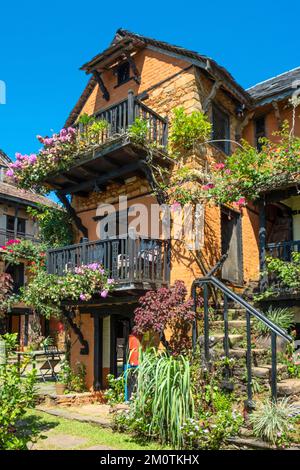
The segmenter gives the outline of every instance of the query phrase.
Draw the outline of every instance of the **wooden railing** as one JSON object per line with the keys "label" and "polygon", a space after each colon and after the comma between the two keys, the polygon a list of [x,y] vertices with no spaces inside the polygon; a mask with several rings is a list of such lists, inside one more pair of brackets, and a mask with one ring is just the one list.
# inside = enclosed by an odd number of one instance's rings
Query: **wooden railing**
{"label": "wooden railing", "polygon": [[9,240],[16,239],[24,239],[33,241],[35,243],[39,243],[39,240],[35,235],[22,232],[16,232],[12,230],[0,229],[0,246],[5,245]]}
{"label": "wooden railing", "polygon": [[[102,120],[108,123],[108,126],[102,132],[97,134],[94,138],[96,144],[103,144],[112,137],[126,133],[130,125],[134,123],[135,119],[139,117],[147,121],[148,127],[146,139],[151,143],[155,143],[163,148],[166,148],[168,137],[168,121],[152,110],[136,98],[131,90],[130,92],[129,90],[128,97],[124,100],[107,108],[102,110],[95,115],[96,120]],[[79,137],[83,135],[85,139],[88,138],[88,131],[89,123],[85,127],[83,124],[79,124],[78,128],[79,132]],[[93,141],[93,137],[89,137],[92,141]]]}
{"label": "wooden railing", "polygon": [[101,241],[89,241],[78,244],[56,249],[52,249],[48,251],[47,267],[48,273],[52,274],[63,275],[68,271],[73,271],[76,266],[87,265],[93,263],[100,263],[107,271],[109,275],[118,283],[125,283],[144,282],[166,284],[169,282],[169,243],[165,240],[133,238],[129,237],[127,238],[112,239]]}

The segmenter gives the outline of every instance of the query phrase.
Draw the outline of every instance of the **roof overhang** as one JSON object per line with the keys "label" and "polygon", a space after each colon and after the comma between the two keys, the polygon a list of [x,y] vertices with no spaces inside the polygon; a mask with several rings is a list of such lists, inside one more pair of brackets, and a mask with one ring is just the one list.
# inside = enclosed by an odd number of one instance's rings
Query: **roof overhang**
{"label": "roof overhang", "polygon": [[[145,175],[144,168],[148,153],[146,147],[132,143],[129,138],[120,137],[107,144],[89,152],[68,170],[48,176],[44,182],[61,195],[76,194],[83,196],[87,196],[92,191],[100,192],[104,191],[109,183],[115,181],[124,184],[124,179],[138,174]],[[156,160],[165,165],[170,164],[164,152],[156,150],[154,156]]]}

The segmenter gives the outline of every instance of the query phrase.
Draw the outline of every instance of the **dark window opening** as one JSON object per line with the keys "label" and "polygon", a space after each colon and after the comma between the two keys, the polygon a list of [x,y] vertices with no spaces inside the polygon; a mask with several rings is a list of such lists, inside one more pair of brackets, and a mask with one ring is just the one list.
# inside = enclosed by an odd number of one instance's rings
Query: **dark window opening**
{"label": "dark window opening", "polygon": [[261,138],[266,137],[265,120],[265,116],[263,116],[258,118],[254,120],[255,132],[255,143],[256,147],[260,152],[262,148],[262,144],[260,141]]}
{"label": "dark window opening", "polygon": [[221,110],[216,106],[214,104],[212,111],[212,123],[213,127],[212,134],[212,140],[217,141],[212,143],[221,150],[228,155],[230,152],[230,141],[229,143],[230,135],[230,120],[228,115]]}
{"label": "dark window opening", "polygon": [[117,70],[117,75],[118,85],[120,85],[126,82],[130,79],[130,66],[129,62],[125,62],[119,66]]}
{"label": "dark window opening", "polygon": [[10,265],[6,270],[7,273],[10,274],[13,280],[13,293],[17,294],[20,290],[20,288],[24,286],[24,264],[21,264],[17,265]]}
{"label": "dark window opening", "polygon": [[[17,218],[17,234],[25,234],[26,226],[26,220],[22,218]],[[6,218],[6,227],[7,231],[9,231],[14,232],[15,226],[15,217],[13,216],[7,215]]]}

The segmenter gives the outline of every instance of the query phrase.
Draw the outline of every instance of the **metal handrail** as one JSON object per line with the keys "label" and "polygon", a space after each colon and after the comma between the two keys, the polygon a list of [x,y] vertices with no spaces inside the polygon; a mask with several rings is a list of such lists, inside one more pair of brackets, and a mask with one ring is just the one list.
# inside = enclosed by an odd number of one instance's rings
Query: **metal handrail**
{"label": "metal handrail", "polygon": [[[224,296],[224,307],[223,311],[224,329],[224,339],[223,343],[225,356],[229,358],[230,350],[228,312],[228,300],[232,300],[246,311],[246,328],[247,342],[246,357],[247,379],[247,394],[248,398],[246,404],[250,411],[254,406],[252,398],[252,353],[251,330],[251,316],[258,319],[270,330],[271,336],[271,352],[272,356],[271,375],[271,391],[273,400],[277,401],[277,335],[286,341],[292,342],[293,338],[288,333],[273,322],[243,298],[229,288],[212,274],[218,270],[224,261],[223,256],[215,267],[204,277],[196,279],[193,284],[193,293],[195,313],[197,310],[197,287],[202,287],[204,303],[203,305],[204,313],[204,356],[208,365],[210,362],[210,346],[209,325],[210,321],[209,316],[208,291],[208,284],[220,290]],[[193,327],[193,342],[194,350],[197,340],[197,322],[195,321]],[[226,373],[229,374],[228,368]]]}
{"label": "metal handrail", "polygon": [[262,313],[240,296],[230,289],[218,279],[213,276],[208,276],[210,277],[205,277],[199,280],[199,282],[204,283],[211,283],[218,288],[232,300],[240,305],[248,311],[252,315],[257,318],[261,321],[272,331],[287,341],[292,342],[293,338],[284,330],[270,320]]}

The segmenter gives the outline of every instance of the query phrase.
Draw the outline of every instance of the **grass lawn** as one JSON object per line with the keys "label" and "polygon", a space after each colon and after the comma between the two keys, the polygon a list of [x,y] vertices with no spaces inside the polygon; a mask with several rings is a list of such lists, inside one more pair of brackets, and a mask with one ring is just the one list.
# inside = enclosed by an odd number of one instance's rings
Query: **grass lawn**
{"label": "grass lawn", "polygon": [[103,449],[128,450],[154,450],[164,448],[153,442],[147,443],[141,443],[132,437],[125,434],[118,433],[111,430],[87,423],[83,423],[54,416],[49,415],[45,413],[34,410],[29,410],[24,421],[26,426],[30,427],[34,425],[39,429],[41,434],[47,438],[40,438],[33,448],[39,450],[62,450],[87,449],[94,446],[103,446]]}

